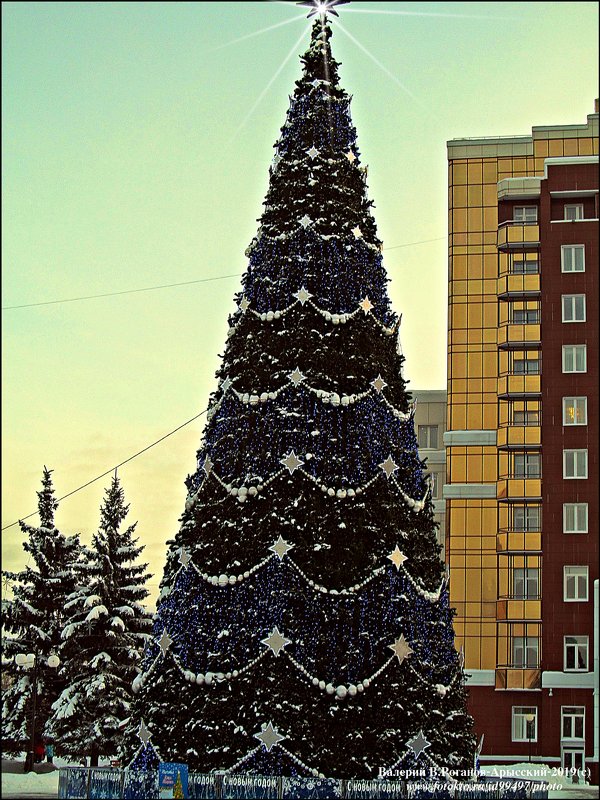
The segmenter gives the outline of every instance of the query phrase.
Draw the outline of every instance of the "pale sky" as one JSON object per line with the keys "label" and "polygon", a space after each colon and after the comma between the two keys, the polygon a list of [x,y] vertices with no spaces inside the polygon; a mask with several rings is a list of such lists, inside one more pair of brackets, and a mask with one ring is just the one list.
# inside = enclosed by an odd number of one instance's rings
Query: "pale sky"
{"label": "pale sky", "polygon": [[[206,408],[239,282],[237,277],[137,293],[16,309],[6,307],[242,274],[247,264],[244,252],[256,230],[267,185],[269,164],[309,39],[307,10],[286,2],[114,3],[4,3],[3,8],[3,456],[2,527],[35,511],[43,464],[53,469],[57,496],[65,495],[148,445]],[[598,5],[594,2],[399,3],[374,1],[341,6],[331,42],[344,88],[354,97],[351,109],[381,239],[394,309],[403,315],[401,334],[407,376],[413,389],[445,389],[447,297],[447,139],[530,134],[532,125],[584,124],[598,93]],[[201,418],[122,468],[119,473],[151,568],[153,600],[163,568],[166,540],[176,533],[186,493],[184,479],[193,468],[205,421]],[[96,529],[107,477],[62,502],[55,521],[66,534],[80,531],[87,542]],[[4,568],[24,567],[21,530],[16,525],[2,532]]]}

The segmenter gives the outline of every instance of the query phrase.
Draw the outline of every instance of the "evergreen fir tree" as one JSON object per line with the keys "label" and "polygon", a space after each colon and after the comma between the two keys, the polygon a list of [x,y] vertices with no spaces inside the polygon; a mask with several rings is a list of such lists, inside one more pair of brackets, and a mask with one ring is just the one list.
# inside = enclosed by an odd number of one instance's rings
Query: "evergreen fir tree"
{"label": "evergreen fir tree", "polygon": [[44,467],[42,478],[42,489],[38,494],[39,527],[20,522],[21,531],[28,537],[22,544],[31,562],[20,572],[3,571],[3,578],[12,584],[12,597],[3,599],[3,634],[2,639],[3,673],[7,676],[9,684],[3,694],[2,714],[3,722],[3,752],[11,756],[30,750],[32,730],[34,670],[17,666],[15,659],[18,653],[35,655],[37,662],[37,695],[35,719],[36,740],[43,737],[52,704],[65,686],[56,670],[47,666],[48,657],[58,653],[61,641],[61,632],[65,619],[65,600],[75,588],[75,566],[81,554],[80,536],[65,536],[56,528],[54,520],[58,504],[54,494],[51,470]]}
{"label": "evergreen fir tree", "polygon": [[169,546],[152,642],[135,685],[136,695],[128,737],[128,753],[139,749],[138,726],[169,760],[187,762],[192,770],[366,778],[410,768],[471,770],[475,746],[461,660],[454,647],[452,616],[428,484],[415,439],[412,407],[404,380],[398,337],[399,319],[390,307],[381,252],[349,106],[330,48],[331,30],[323,14],[316,22],[276,150],[258,233],[248,249],[249,263],[234,315],[194,475],[187,479],[189,494],[179,532]]}
{"label": "evergreen fir tree", "polygon": [[62,631],[61,674],[66,686],[53,706],[53,715],[48,726],[49,732],[60,745],[61,752],[74,757],[89,753],[91,766],[97,765],[99,756],[114,756],[119,746],[124,724],[129,715],[132,682],[137,673],[144,647],[152,626],[151,617],[142,602],[149,596],[144,584],[150,576],[146,572],[147,564],[135,563],[144,549],[133,536],[137,523],[125,528],[122,524],[129,510],[120,481],[115,473],[100,510],[100,524],[87,559],[78,569],[79,585],[65,604],[70,615]]}

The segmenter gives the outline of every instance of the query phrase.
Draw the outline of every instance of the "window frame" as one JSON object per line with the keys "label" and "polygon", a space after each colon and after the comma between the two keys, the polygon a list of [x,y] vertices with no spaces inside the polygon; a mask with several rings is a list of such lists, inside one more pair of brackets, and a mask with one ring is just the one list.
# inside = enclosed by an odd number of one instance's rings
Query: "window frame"
{"label": "window frame", "polygon": [[[513,257],[510,262],[509,269],[509,274],[523,275],[534,274],[539,274],[540,270],[539,265],[539,259],[530,259],[522,258],[516,259]],[[516,264],[522,265],[522,268],[515,268]],[[531,264],[531,268],[527,267]]]}
{"label": "window frame", "polygon": [[[541,478],[541,473],[542,461],[540,452],[514,452],[512,460],[512,477],[519,479],[536,479]],[[522,472],[517,471],[517,459],[522,459]]]}
{"label": "window frame", "polygon": [[[528,533],[529,532],[536,532],[541,530],[541,507],[538,503],[537,505],[525,505],[519,506],[515,505],[512,510],[511,531],[516,532]],[[517,512],[523,511],[523,528],[517,528],[516,518]],[[531,526],[528,517],[533,515],[534,510],[537,514],[537,520],[535,525]]]}
{"label": "window frame", "polygon": [[[439,425],[427,424],[419,424],[417,427],[417,440],[419,449],[428,449],[435,450],[439,449]],[[427,430],[426,439],[427,444],[421,445],[420,443],[422,430]],[[431,444],[431,433],[432,429],[435,429],[435,438],[436,442],[434,447]]]}
{"label": "window frame", "polygon": [[[563,449],[563,480],[584,480],[588,478],[588,452],[587,448],[571,448],[567,449]],[[584,460],[585,468],[585,474],[581,475],[577,474],[578,470],[577,465],[578,458],[575,454],[585,454]],[[567,458],[569,454],[574,454],[574,474],[572,475],[567,475]]]}
{"label": "window frame", "polygon": [[[535,600],[540,599],[540,567],[513,567],[512,574],[512,579],[513,583],[511,599],[522,600]],[[523,585],[523,590],[521,597],[517,590],[517,580],[521,581]],[[530,591],[530,585],[535,588],[535,592]]]}
{"label": "window frame", "polygon": [[[563,637],[563,672],[572,672],[585,673],[589,672],[589,635],[580,635],[570,634]],[[585,653],[585,667],[568,667],[568,661],[567,652],[569,648],[574,648],[574,663],[578,664],[578,656],[580,649]],[[569,643],[566,641],[569,639],[582,640]]]}
{"label": "window frame", "polygon": [[[522,223],[529,223],[534,224],[538,223],[538,205],[529,205],[525,206],[513,206],[513,222]],[[529,219],[527,212],[532,210],[535,212],[535,218]],[[517,217],[517,211],[523,211],[523,218],[521,219]]]}
{"label": "window frame", "polygon": [[[587,344],[574,344],[570,345],[562,345],[562,370],[563,374],[582,374],[587,372]],[[577,363],[577,349],[582,347],[583,357],[583,370],[576,369]],[[573,363],[574,369],[566,369],[566,362],[567,360],[566,355],[569,350],[572,350],[571,358]]]}
{"label": "window frame", "polygon": [[[512,706],[511,721],[511,738],[512,742],[537,742],[538,736],[538,707],[534,707]],[[527,734],[529,724],[526,719],[527,714],[534,714],[534,719],[532,720],[533,730],[533,735],[531,738],[526,735],[522,737],[517,737],[516,724],[518,718],[523,727],[524,733]]]}
{"label": "window frame", "polygon": [[[563,323],[582,323],[587,321],[586,302],[586,297],[585,293],[579,293],[575,294],[561,294],[561,318]],[[575,318],[576,306],[576,302],[577,298],[583,298],[583,318]],[[567,300],[573,301],[571,304],[571,310],[573,313],[573,319],[566,319],[565,310],[565,304]]]}
{"label": "window frame", "polygon": [[[563,210],[563,221],[576,221],[584,219],[584,203],[565,203]],[[573,217],[568,216],[567,209],[576,209],[575,216]]]}
{"label": "window frame", "polygon": [[[563,426],[587,426],[588,422],[587,405],[587,396],[567,396],[562,398],[563,422]],[[580,412],[580,405],[583,409],[583,415],[584,421],[569,421],[568,409],[572,406],[573,412],[572,420],[577,420]],[[572,400],[572,404],[568,402]]]}
{"label": "window frame", "polygon": [[[563,565],[563,601],[571,603],[574,602],[589,602],[589,565]],[[568,578],[575,578],[575,594],[572,598],[567,596],[567,584]],[[585,597],[579,595],[579,577],[585,577]],[[567,572],[567,570],[580,570],[580,572]]]}
{"label": "window frame", "polygon": [[[589,533],[589,525],[588,502],[574,502],[572,503],[563,503],[563,533],[568,535],[585,534]],[[579,508],[585,509],[585,529],[577,527],[580,515]],[[574,525],[573,529],[569,529],[567,526],[567,521],[568,509],[572,509],[574,509],[573,513]]]}
{"label": "window frame", "polygon": [[[585,706],[561,706],[561,724],[560,729],[561,741],[574,741],[581,742],[585,740]],[[578,718],[582,720],[582,737],[564,735],[564,723],[566,718],[570,718],[572,722]],[[566,713],[568,709],[571,713]]]}
{"label": "window frame", "polygon": [[[561,246],[561,272],[564,274],[579,274],[585,272],[585,244],[566,244]],[[575,251],[581,251],[582,255],[581,260],[581,269],[576,268],[577,266],[577,260],[575,255]],[[570,259],[565,258],[568,251],[571,255]],[[570,269],[568,266],[567,261],[570,260]]]}

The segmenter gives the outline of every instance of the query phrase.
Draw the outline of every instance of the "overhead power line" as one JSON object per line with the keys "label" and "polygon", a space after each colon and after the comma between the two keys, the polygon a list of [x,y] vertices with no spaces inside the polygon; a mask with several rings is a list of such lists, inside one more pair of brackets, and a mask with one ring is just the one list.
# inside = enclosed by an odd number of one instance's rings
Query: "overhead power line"
{"label": "overhead power line", "polygon": [[[59,498],[56,500],[59,502],[69,497],[85,488],[126,464],[139,456],[180,430],[206,413],[206,409],[195,416],[177,427],[154,442],[118,464],[114,466],[80,486]],[[0,530],[4,531],[40,512],[36,511],[5,526]]]}
{"label": "overhead power line", "polygon": [[[65,303],[116,296],[121,295],[151,291],[225,279],[242,277],[240,274],[231,274],[175,283],[125,290],[76,297],[22,304],[10,306],[2,307],[2,311]],[[383,248],[384,252],[390,250],[413,246],[421,244],[444,240],[447,237],[436,237],[436,238],[414,242]]]}

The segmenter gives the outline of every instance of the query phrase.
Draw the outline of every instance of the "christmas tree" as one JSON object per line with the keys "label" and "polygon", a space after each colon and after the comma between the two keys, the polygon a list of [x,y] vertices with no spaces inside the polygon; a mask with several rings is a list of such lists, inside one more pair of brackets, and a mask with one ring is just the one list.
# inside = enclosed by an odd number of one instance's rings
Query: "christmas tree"
{"label": "christmas tree", "polygon": [[[56,499],[50,470],[44,467],[42,478],[42,489],[38,494],[39,527],[20,522],[21,531],[28,537],[22,545],[29,557],[27,566],[20,572],[3,571],[3,580],[12,587],[12,597],[3,601],[3,633],[2,640],[3,674],[10,677],[10,684],[3,693],[2,717],[3,725],[3,752],[12,756],[31,749],[32,722],[35,715],[35,741],[46,735],[46,724],[51,714],[51,706],[62,690],[64,684],[56,668],[48,665],[48,659],[56,659],[61,643],[61,632],[66,617],[65,600],[74,590],[76,584],[75,569],[81,554],[81,547],[78,536],[66,536],[57,529],[54,521],[58,503]],[[18,666],[17,656],[30,654],[36,657],[30,665]],[[35,680],[37,691],[33,691]]]}
{"label": "christmas tree", "polygon": [[78,566],[78,587],[67,599],[66,608],[69,615],[63,628],[60,652],[61,664],[60,673],[66,686],[53,705],[53,714],[47,726],[48,731],[59,744],[61,753],[75,757],[89,753],[91,766],[97,766],[99,756],[115,756],[121,742],[124,724],[128,717],[132,693],[131,689],[152,624],[150,614],[142,603],[149,594],[144,584],[150,576],[146,572],[147,565],[136,563],[143,549],[134,536],[136,524],[123,528],[123,522],[129,510],[120,481],[115,473],[100,510],[100,524],[87,559]]}
{"label": "christmas tree", "polygon": [[247,252],[249,261],[218,376],[220,388],[212,395],[196,473],[187,479],[189,494],[178,535],[170,542],[155,623],[155,637],[135,686],[136,694],[129,734],[130,754],[150,739],[169,760],[187,762],[191,770],[365,778],[421,767],[440,771],[472,768],[475,746],[460,657],[455,649],[447,582],[439,554],[428,483],[417,449],[410,398],[403,377],[398,335],[399,318],[390,308],[385,270],[346,92],[338,84],[338,66],[330,51],[331,30],[324,11],[317,17],[270,171],[270,182],[258,231]]}

